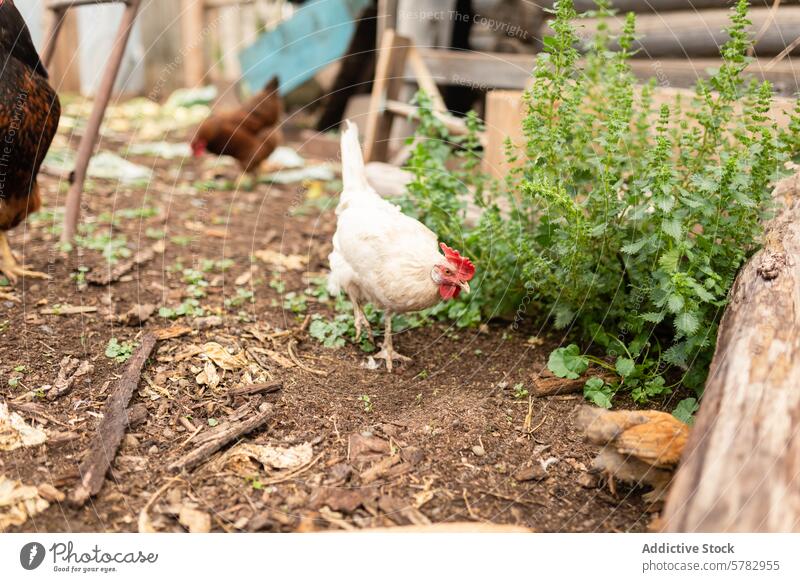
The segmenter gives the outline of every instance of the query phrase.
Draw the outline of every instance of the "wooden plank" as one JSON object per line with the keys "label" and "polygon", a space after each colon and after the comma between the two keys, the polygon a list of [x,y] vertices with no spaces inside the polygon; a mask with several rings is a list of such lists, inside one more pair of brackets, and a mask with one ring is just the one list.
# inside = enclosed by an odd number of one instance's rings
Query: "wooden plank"
{"label": "wooden plank", "polygon": [[202,84],[206,73],[204,38],[205,14],[202,0],[181,0],[182,14],[181,24],[182,36],[184,71],[184,81],[187,86],[194,87]]}
{"label": "wooden plank", "polygon": [[[60,93],[80,93],[80,60],[78,56],[79,39],[77,14],[73,11],[67,11],[63,18],[52,55],[52,62],[46,64],[50,78],[51,85]],[[43,23],[43,29],[46,35],[53,31],[54,20],[60,17],[60,13],[45,9]],[[46,59],[44,53],[41,58]]]}
{"label": "wooden plank", "polygon": [[[728,35],[722,30],[729,26],[730,14],[729,9],[711,9],[700,11],[684,11],[661,14],[644,14],[637,17],[636,22],[637,39],[633,47],[640,49],[639,56],[643,58],[666,57],[718,57],[720,46],[727,41]],[[800,6],[782,6],[773,15],[770,8],[752,8],[748,14],[752,24],[749,29],[754,36],[759,34],[755,47],[755,54],[759,56],[773,56],[781,52],[791,41],[800,36]],[[598,20],[589,18],[576,22],[582,41],[588,44],[597,30]],[[623,14],[607,20],[612,35],[620,33],[625,18]],[[553,32],[546,26],[542,32],[547,36]]]}
{"label": "wooden plank", "polygon": [[666,531],[693,532],[800,532],[800,435],[797,420],[800,415],[800,236],[800,174],[778,184],[773,197],[783,206],[778,215],[767,224],[764,248],[754,255],[740,272],[731,291],[728,306],[720,324],[717,344],[701,406],[668,496],[663,517]]}
{"label": "wooden plank", "polygon": [[420,88],[430,97],[434,110],[442,112],[446,112],[447,108],[438,87],[429,70],[416,47],[410,47],[407,55],[408,63],[414,73],[417,82]]}
{"label": "wooden plank", "polygon": [[364,153],[365,161],[386,161],[388,156],[388,141],[391,133],[392,115],[386,112],[386,102],[397,100],[403,81],[406,57],[410,43],[409,39],[398,35],[391,29],[386,31],[382,45],[378,53],[375,78],[372,91],[364,139]]}
{"label": "wooden plank", "polygon": [[[524,89],[531,80],[531,74],[537,56],[530,54],[480,53],[431,49],[418,49],[438,85],[464,85],[480,89]],[[634,59],[630,61],[631,70],[641,80],[656,78],[660,86],[692,87],[698,78],[708,78],[709,70],[720,67],[721,61],[713,58],[683,59],[665,59],[656,60]],[[800,70],[788,59],[767,69],[768,59],[758,59],[747,69],[756,79],[771,81],[781,95],[794,95],[800,88]],[[412,82],[416,76],[408,66],[405,75],[407,81]]]}
{"label": "wooden plank", "polygon": [[179,25],[181,17],[181,7],[179,2],[148,2],[143,5],[139,17],[141,37],[146,56],[144,60],[145,85],[148,89],[148,98],[158,101],[183,85],[181,62],[175,57],[181,52],[181,30]]}
{"label": "wooden plank", "polygon": [[[610,0],[611,7],[621,14],[629,12],[642,13],[661,13],[680,10],[703,10],[711,8],[729,8],[735,6],[737,0]],[[581,13],[597,9],[594,0],[574,0],[574,5],[577,12]],[[751,6],[770,6],[774,0],[750,0]],[[553,8],[554,0],[540,0],[542,6],[546,8]]]}
{"label": "wooden plank", "polygon": [[[522,126],[525,110],[522,91],[504,90],[495,90],[487,93],[486,102],[485,124],[486,128],[486,144],[482,163],[484,172],[501,180],[507,176],[511,168],[506,159],[505,144],[506,139],[510,139],[517,148],[523,151],[525,142]],[[520,166],[524,159],[521,155],[519,160],[514,166]]]}

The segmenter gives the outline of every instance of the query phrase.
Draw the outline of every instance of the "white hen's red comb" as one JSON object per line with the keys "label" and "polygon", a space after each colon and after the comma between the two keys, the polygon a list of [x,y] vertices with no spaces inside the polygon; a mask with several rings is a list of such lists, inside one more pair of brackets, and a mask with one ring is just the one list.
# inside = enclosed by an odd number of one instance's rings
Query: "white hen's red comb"
{"label": "white hen's red comb", "polygon": [[442,251],[443,251],[447,260],[456,267],[457,273],[459,280],[468,281],[473,278],[475,271],[475,267],[468,257],[464,257],[457,251],[449,247],[443,242],[439,244]]}

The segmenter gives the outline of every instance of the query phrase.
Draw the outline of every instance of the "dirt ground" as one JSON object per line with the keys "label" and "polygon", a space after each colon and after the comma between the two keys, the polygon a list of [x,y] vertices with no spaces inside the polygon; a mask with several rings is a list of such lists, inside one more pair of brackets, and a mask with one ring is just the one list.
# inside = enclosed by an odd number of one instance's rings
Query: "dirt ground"
{"label": "dirt ground", "polygon": [[[645,531],[651,518],[638,490],[619,487],[615,497],[586,474],[594,452],[572,425],[578,395],[530,398],[520,393],[545,366],[546,356],[557,340],[529,341],[539,330],[512,330],[507,322],[490,322],[479,329],[458,329],[438,322],[397,334],[395,347],[414,359],[391,374],[365,367],[368,356],[351,343],[333,350],[308,336],[307,315],[335,316],[333,305],[306,293],[304,306],[297,296],[324,275],[335,221],[331,206],[337,183],[282,185],[257,184],[252,190],[197,186],[211,175],[210,160],[158,160],[130,155],[129,160],[154,168],[155,179],[136,188],[108,180],[93,179],[84,200],[84,222],[112,239],[97,247],[108,250],[121,235],[132,251],[156,245],[156,256],[109,285],[86,284],[82,279],[107,268],[100,250],[85,242],[68,255],[57,250],[59,215],[54,209],[63,204],[65,181],[54,176],[40,176],[46,210],[11,234],[11,245],[32,268],[49,271],[53,279],[16,285],[20,302],[0,301],[0,389],[6,401],[27,404],[26,421],[41,423],[51,436],[46,444],[0,454],[0,474],[36,486],[47,483],[68,495],[80,479],[79,466],[96,429],[107,394],[126,365],[105,355],[109,339],[136,342],[144,332],[176,325],[193,327],[191,332],[159,343],[130,404],[144,413],[129,428],[101,492],[80,509],[59,501],[12,531],[137,531],[142,523],[158,531],[183,531],[209,516],[214,531],[302,531],[463,521],[517,524],[542,532]],[[192,442],[247,404],[255,410],[263,400],[275,404],[271,422],[241,439],[246,444],[300,448],[311,456],[281,468],[230,455],[230,445],[190,472],[170,472],[168,465],[192,449]],[[65,395],[48,401],[41,387],[53,384],[65,355],[91,362],[95,370]],[[187,315],[170,321],[155,313],[143,323],[126,324],[115,320],[138,303],[173,309],[196,293],[203,317]],[[215,341],[247,362],[235,370],[214,369],[220,382],[209,380],[204,359],[192,347]],[[284,382],[280,392],[247,396],[230,394],[235,387],[272,380]],[[234,165],[216,170],[218,184],[240,178]],[[103,149],[123,150],[128,141],[103,139]],[[66,315],[66,305],[97,308],[91,312]],[[185,275],[185,268],[201,272],[202,282]],[[186,134],[172,134],[167,139],[180,142]]]}

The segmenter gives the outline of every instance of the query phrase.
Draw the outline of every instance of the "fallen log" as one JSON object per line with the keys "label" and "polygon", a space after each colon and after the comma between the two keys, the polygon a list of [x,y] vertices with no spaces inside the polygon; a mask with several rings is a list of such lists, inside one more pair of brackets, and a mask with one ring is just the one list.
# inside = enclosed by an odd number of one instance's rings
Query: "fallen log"
{"label": "fallen log", "polygon": [[800,432],[797,421],[800,416],[800,231],[800,178],[799,174],[778,184],[773,197],[782,205],[776,217],[767,223],[764,248],[752,257],[740,272],[730,293],[730,301],[720,324],[718,339],[701,406],[667,499],[663,526],[665,531],[694,532],[800,532]]}
{"label": "fallen log", "polygon": [[156,344],[156,337],[148,333],[142,339],[140,346],[128,361],[128,365],[114,387],[103,408],[103,416],[89,449],[88,454],[80,466],[81,481],[70,496],[70,502],[80,507],[92,496],[97,494],[102,487],[107,472],[115,456],[129,422],[127,411],[130,399],[139,382],[142,370]]}

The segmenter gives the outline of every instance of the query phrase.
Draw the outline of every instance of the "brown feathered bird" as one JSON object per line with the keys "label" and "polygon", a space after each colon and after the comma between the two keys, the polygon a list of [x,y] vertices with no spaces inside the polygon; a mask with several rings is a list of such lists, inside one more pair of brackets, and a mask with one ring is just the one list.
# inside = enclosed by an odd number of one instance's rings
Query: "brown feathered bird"
{"label": "brown feathered bird", "polygon": [[592,471],[601,473],[606,477],[612,493],[616,494],[615,479],[637,485],[650,485],[654,489],[642,497],[647,501],[654,504],[663,500],[687,440],[689,432],[688,426],[670,414],[651,410],[627,410],[611,411],[586,405],[579,409],[575,424],[583,431],[590,442],[603,447],[593,463]]}
{"label": "brown feathered bird", "polygon": [[194,155],[198,157],[207,151],[219,155],[225,155],[235,158],[244,172],[253,174],[264,160],[272,153],[282,140],[282,134],[278,124],[283,110],[282,102],[278,91],[279,83],[277,78],[273,78],[260,92],[253,96],[237,109],[212,113],[198,128],[191,144]]}
{"label": "brown feathered bird", "polygon": [[24,269],[16,260],[11,251],[6,232],[18,225],[31,213],[39,209],[41,198],[37,177],[42,162],[56,133],[61,111],[58,96],[48,81],[48,74],[38,55],[25,22],[12,0],[0,0],[0,61],[2,68],[0,75],[0,271],[13,283],[21,276],[47,278],[45,274]]}

